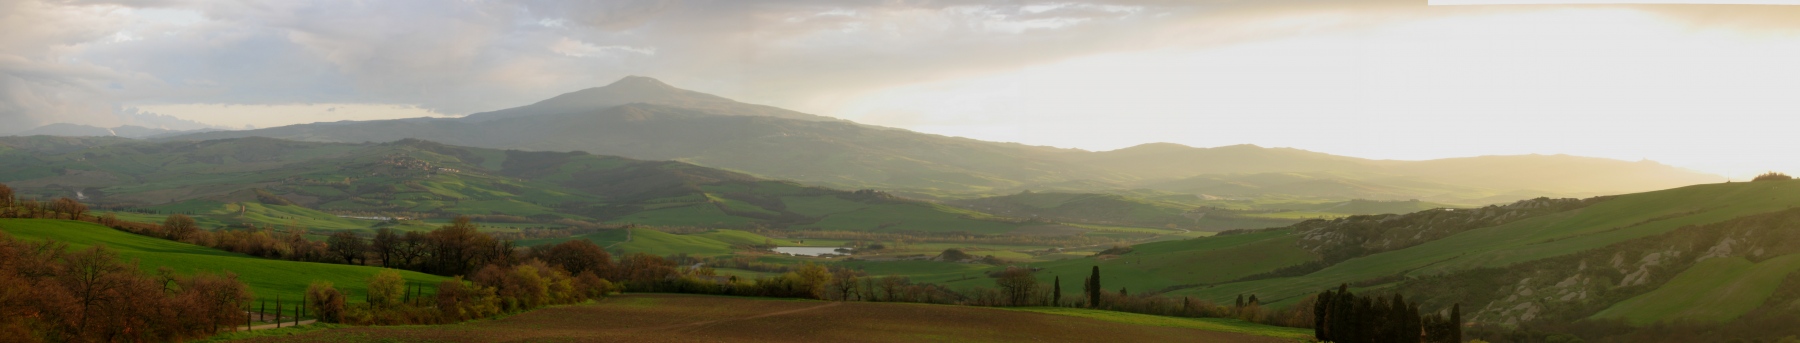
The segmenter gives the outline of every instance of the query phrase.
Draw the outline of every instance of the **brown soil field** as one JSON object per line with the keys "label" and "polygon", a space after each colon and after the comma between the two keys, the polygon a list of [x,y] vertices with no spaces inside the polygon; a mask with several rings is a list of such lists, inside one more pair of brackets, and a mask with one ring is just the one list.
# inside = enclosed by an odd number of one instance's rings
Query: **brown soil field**
{"label": "brown soil field", "polygon": [[440,326],[364,327],[321,330],[291,336],[252,338],[251,342],[643,342],[1289,342],[1279,338],[1168,327],[1142,326],[1066,316],[974,307],[893,303],[832,302],[665,294],[636,294],[610,298],[594,304],[547,308],[501,319]]}

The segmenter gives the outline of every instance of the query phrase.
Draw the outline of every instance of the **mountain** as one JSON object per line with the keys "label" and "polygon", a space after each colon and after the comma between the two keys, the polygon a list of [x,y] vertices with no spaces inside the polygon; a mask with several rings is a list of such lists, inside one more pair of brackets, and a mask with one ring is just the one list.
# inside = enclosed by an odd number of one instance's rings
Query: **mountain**
{"label": "mountain", "polygon": [[1259,173],[1276,171],[1285,172],[1358,171],[1367,170],[1367,160],[1288,148],[1265,148],[1248,144],[1208,148],[1197,148],[1171,143],[1150,143],[1121,149],[1077,155],[1071,161],[1115,172],[1126,173],[1145,179],[1173,179],[1205,174]]}
{"label": "mountain", "polygon": [[[844,191],[762,179],[746,174],[671,161],[648,161],[576,152],[549,152],[471,148],[410,139],[386,143],[316,143],[255,137],[204,141],[147,142],[107,138],[33,137],[0,137],[0,181],[17,190],[21,199],[79,198],[98,207],[128,209],[134,212],[195,214],[208,226],[297,225],[321,229],[371,229],[378,221],[347,219],[343,215],[431,217],[478,215],[501,221],[563,226],[584,223],[727,228],[776,228],[799,227],[841,231],[1006,233],[1024,226],[1045,226],[871,191]],[[423,229],[431,226],[419,223],[408,228]]]}
{"label": "mountain", "polygon": [[698,110],[717,115],[759,116],[812,121],[842,121],[835,118],[802,113],[769,106],[748,104],[713,95],[677,88],[652,78],[639,76],[628,76],[608,85],[564,94],[526,106],[473,114],[462,119],[473,121],[487,121],[510,118],[575,113],[589,113],[616,106],[636,103],[659,105]]}
{"label": "mountain", "polygon": [[199,130],[174,130],[128,125],[111,128],[105,128],[87,125],[64,123],[55,123],[11,134],[15,136],[40,136],[93,137],[114,136],[132,138],[150,138],[176,134],[212,131],[207,129]]}
{"label": "mountain", "polygon": [[246,137],[263,137],[322,142],[384,142],[413,138],[474,147],[552,151],[578,151],[648,160],[675,160],[771,178],[845,189],[876,188],[918,197],[951,198],[1006,194],[1036,188],[1089,187],[1078,191],[1163,187],[1178,179],[1233,174],[1294,173],[1347,173],[1319,180],[1321,192],[1301,184],[1288,189],[1260,186],[1230,190],[1233,195],[1258,196],[1269,194],[1346,199],[1366,196],[1384,199],[1452,199],[1492,203],[1549,195],[1589,195],[1650,190],[1719,180],[1713,176],[1658,164],[1555,156],[1491,156],[1436,161],[1391,161],[1362,159],[1287,148],[1266,148],[1249,145],[1205,148],[1159,143],[1101,152],[983,141],[879,127],[736,101],[674,87],[650,78],[633,76],[605,86],[565,94],[529,105],[452,119],[415,119],[305,124],[255,130],[201,133],[174,137],[169,140],[200,140]]}
{"label": "mountain", "polygon": [[751,173],[762,177],[793,180],[840,188],[883,188],[945,192],[967,192],[1019,186],[1027,182],[1042,182],[1086,178],[1107,178],[1103,173],[1043,157],[1080,151],[989,142],[861,125],[844,121],[812,121],[759,116],[723,116],[706,110],[650,104],[634,103],[587,112],[533,115],[483,121],[439,119],[417,119],[309,124],[245,131],[214,132],[183,136],[176,139],[199,140],[257,136],[323,142],[380,142],[408,138],[429,139],[455,145],[554,151],[575,150],[647,160],[676,160]]}

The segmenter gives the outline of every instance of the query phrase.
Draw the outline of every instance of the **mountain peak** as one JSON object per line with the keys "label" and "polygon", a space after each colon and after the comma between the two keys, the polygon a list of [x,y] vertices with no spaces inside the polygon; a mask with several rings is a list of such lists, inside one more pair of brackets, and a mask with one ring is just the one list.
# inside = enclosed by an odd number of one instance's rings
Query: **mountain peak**
{"label": "mountain peak", "polygon": [[631,75],[622,78],[602,88],[617,88],[650,89],[677,90],[679,89],[654,78],[643,76]]}
{"label": "mountain peak", "polygon": [[624,77],[610,84],[563,94],[526,106],[468,115],[465,120],[483,121],[530,116],[581,113],[593,113],[617,106],[635,103],[640,103],[685,108],[720,115],[762,116],[814,121],[834,121],[838,119],[791,111],[767,106],[746,104],[714,95],[679,88],[650,77],[633,75]]}

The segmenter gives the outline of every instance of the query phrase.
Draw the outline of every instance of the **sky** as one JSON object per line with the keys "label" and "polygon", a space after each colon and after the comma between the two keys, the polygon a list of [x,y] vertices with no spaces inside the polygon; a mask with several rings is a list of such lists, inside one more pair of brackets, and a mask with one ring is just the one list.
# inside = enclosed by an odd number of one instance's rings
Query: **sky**
{"label": "sky", "polygon": [[[1131,0],[1095,1],[855,0],[685,1],[386,0],[371,1],[0,0],[0,110],[0,134],[56,122],[109,126],[252,128],[325,121],[457,116],[514,107],[633,75],[654,77],[680,87],[749,102],[935,134],[1103,151],[1157,141],[1204,147],[1250,143],[1377,159],[1417,159],[1510,154],[1565,154],[1660,162],[1742,180],[1769,169],[1800,174],[1800,160],[1785,152],[1800,145],[1800,54],[1800,6],[1631,4],[1620,1],[1427,0]],[[1796,1],[1746,0],[1738,3],[1779,3]]]}

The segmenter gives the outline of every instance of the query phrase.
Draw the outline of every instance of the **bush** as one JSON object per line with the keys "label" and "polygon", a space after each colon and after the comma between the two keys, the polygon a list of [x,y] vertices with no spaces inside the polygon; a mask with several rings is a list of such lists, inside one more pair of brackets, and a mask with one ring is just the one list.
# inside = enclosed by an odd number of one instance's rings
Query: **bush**
{"label": "bush", "polygon": [[1779,181],[1792,180],[1792,177],[1783,173],[1770,171],[1770,172],[1762,174],[1756,177],[1752,180],[1753,182],[1764,181]]}
{"label": "bush", "polygon": [[309,311],[315,314],[319,321],[330,323],[344,323],[345,305],[345,296],[335,288],[331,281],[315,281],[308,288],[306,292],[308,300],[306,305]]}
{"label": "bush", "polygon": [[368,301],[371,306],[378,308],[391,308],[401,303],[404,292],[404,279],[396,270],[385,269],[372,276],[368,282]]}

